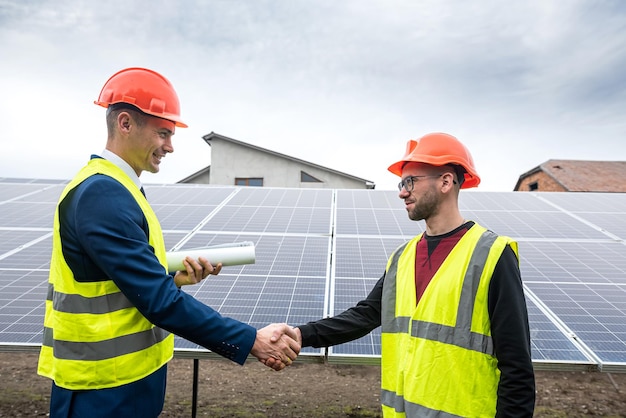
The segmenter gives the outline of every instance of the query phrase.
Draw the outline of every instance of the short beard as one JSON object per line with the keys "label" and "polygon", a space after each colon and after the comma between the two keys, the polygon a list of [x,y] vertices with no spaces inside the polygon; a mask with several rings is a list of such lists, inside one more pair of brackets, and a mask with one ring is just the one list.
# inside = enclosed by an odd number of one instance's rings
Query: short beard
{"label": "short beard", "polygon": [[434,188],[430,187],[427,191],[418,198],[416,196],[416,201],[414,204],[413,209],[408,211],[408,215],[410,219],[414,221],[425,220],[429,218],[435,214],[439,205],[439,199]]}

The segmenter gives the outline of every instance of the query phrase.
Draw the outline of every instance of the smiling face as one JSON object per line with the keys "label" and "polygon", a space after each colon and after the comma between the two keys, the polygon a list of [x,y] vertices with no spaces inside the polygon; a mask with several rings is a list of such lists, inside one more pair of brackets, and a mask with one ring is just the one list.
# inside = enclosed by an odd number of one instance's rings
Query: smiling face
{"label": "smiling face", "polygon": [[128,138],[132,146],[129,150],[127,161],[138,175],[143,171],[154,173],[159,172],[161,160],[166,154],[174,151],[171,140],[175,130],[175,124],[167,120],[149,116],[145,116],[145,123],[137,128],[134,133]]}
{"label": "smiling face", "polygon": [[155,173],[159,171],[162,158],[168,153],[174,152],[171,139],[175,131],[175,122],[151,116],[132,110],[124,109],[109,117],[110,131],[107,148],[125,160],[133,169],[138,176],[144,171]]}

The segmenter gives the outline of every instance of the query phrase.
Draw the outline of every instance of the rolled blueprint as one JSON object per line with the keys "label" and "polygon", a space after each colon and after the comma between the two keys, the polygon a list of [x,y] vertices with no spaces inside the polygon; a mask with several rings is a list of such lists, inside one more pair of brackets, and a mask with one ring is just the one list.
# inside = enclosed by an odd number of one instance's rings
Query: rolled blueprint
{"label": "rolled blueprint", "polygon": [[168,271],[186,270],[183,264],[183,259],[188,256],[197,260],[200,256],[206,258],[211,264],[216,265],[221,262],[223,266],[250,264],[255,264],[255,247],[253,242],[246,241],[244,242],[218,245],[189,249],[183,249],[176,251],[167,252]]}

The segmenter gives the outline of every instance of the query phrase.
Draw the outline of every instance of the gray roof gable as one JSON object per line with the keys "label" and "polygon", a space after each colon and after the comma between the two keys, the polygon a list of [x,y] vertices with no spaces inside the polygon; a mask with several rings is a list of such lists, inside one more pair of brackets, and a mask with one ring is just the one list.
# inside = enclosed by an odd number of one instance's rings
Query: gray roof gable
{"label": "gray roof gable", "polygon": [[238,145],[252,149],[258,152],[266,153],[276,157],[285,159],[304,165],[327,171],[338,175],[369,184],[373,186],[376,184],[372,181],[349,174],[303,160],[284,154],[277,152],[241,141],[218,134],[214,132],[212,132],[203,136],[204,141],[211,147],[211,141],[218,140],[230,142]]}

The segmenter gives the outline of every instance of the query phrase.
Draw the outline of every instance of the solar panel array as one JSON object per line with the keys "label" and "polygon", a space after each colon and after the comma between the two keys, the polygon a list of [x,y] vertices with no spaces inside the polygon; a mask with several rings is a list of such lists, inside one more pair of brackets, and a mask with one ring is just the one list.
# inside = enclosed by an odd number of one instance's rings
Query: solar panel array
{"label": "solar panel array", "polygon": [[[222,313],[259,328],[275,321],[296,325],[341,312],[366,296],[383,272],[387,259],[394,249],[424,229],[424,223],[410,221],[396,191],[262,188],[178,184],[145,186],[146,194],[161,222],[168,251],[252,240],[256,250],[256,264],[225,267],[219,275],[183,289]],[[503,235],[508,235],[519,241],[520,261],[530,321],[533,362],[537,368],[626,371],[626,194],[483,192],[461,192],[460,208],[463,215]],[[35,350],[40,346],[51,245],[51,228],[56,202],[66,182],[0,178],[0,350]],[[326,349],[303,348],[302,360],[359,364],[378,363],[380,355],[380,329],[358,340]],[[175,343],[177,356],[199,358],[212,355],[203,348],[177,337]]]}

